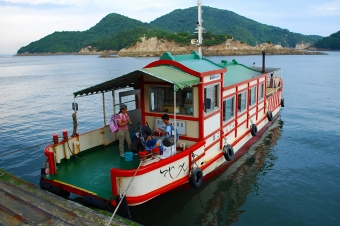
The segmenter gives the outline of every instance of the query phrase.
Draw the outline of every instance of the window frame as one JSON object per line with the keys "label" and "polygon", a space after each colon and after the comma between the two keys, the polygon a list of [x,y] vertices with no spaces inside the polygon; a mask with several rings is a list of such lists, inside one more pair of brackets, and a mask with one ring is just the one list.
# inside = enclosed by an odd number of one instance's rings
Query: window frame
{"label": "window frame", "polygon": [[204,111],[205,115],[210,114],[210,113],[216,111],[214,110],[220,109],[220,96],[221,88],[220,83],[216,83],[204,87],[204,102],[207,98],[211,97],[209,96],[211,95],[207,96],[207,91],[211,92],[210,89],[214,89],[212,90],[213,94],[213,98],[209,98],[213,100],[211,100],[211,107],[210,109],[206,109],[204,103]]}
{"label": "window frame", "polygon": [[[228,98],[223,101],[223,122],[225,122],[229,121],[234,118],[235,118],[235,107],[236,97],[234,96]],[[228,104],[227,106],[227,101],[230,101],[228,100],[232,100],[232,108],[229,112],[231,113],[229,118],[227,118],[228,108],[227,110]]]}
{"label": "window frame", "polygon": [[262,101],[264,98],[264,83],[260,83],[262,84],[259,84],[258,95],[258,102]]}
{"label": "window frame", "polygon": [[[242,113],[247,110],[247,109],[248,91],[246,90],[237,94],[239,95],[237,96],[238,100],[238,104],[237,109],[238,109],[238,113]],[[242,102],[242,96],[246,97],[245,98]],[[242,104],[244,104],[244,109],[242,109]],[[241,96],[241,102],[240,99],[240,94]]]}
{"label": "window frame", "polygon": [[[173,111],[162,111],[162,107],[167,105],[172,106],[174,105],[174,94],[173,86],[164,86],[150,85],[148,94],[149,98],[149,112],[166,113],[173,114]],[[176,109],[171,109],[176,111],[178,106],[180,111],[175,113],[177,114],[190,115],[194,115],[193,103],[195,98],[194,97],[194,87],[187,87],[176,91]],[[185,97],[181,95],[183,91],[187,92]],[[182,110],[186,110],[183,113]],[[188,102],[185,101],[188,99]],[[181,99],[184,98],[184,100]]]}
{"label": "window frame", "polygon": [[[251,88],[250,88],[249,103],[249,105],[250,107],[256,104],[256,98],[257,100],[256,96],[257,92],[256,94],[256,90],[257,87],[255,86]],[[253,93],[254,97],[252,99],[252,95]],[[254,90],[255,90],[255,91],[251,91]],[[253,100],[253,104],[252,102]]]}

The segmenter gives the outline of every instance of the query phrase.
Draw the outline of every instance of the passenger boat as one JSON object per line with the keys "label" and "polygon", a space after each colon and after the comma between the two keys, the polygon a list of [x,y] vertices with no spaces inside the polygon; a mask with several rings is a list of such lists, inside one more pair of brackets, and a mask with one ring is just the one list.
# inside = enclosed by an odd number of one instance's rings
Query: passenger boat
{"label": "passenger boat", "polygon": [[[235,60],[216,63],[202,56],[202,35],[201,4],[198,0],[198,21],[197,25],[198,39],[191,41],[198,46],[198,51],[185,55],[176,55],[166,52],[157,60],[139,69],[74,93],[74,100],[79,97],[102,94],[103,98],[104,126],[81,134],[77,134],[77,102],[73,103],[74,132],[71,136],[64,130],[61,142],[57,134],[53,135],[54,142],[45,148],[46,163],[41,172],[40,187],[67,198],[71,192],[81,197],[83,201],[112,211],[116,209],[120,215],[129,216],[128,206],[141,204],[164,193],[178,188],[189,187],[198,188],[206,180],[226,169],[244,153],[278,117],[284,104],[282,92],[283,84],[281,69],[265,67],[265,52],[262,56],[262,67],[248,66],[239,63]],[[130,127],[130,134],[134,133],[136,127],[148,126],[156,140],[159,135],[156,129],[163,126],[161,118],[164,113],[168,114],[175,131],[178,130],[179,138],[171,147],[165,147],[162,155],[142,156],[134,156],[130,159],[120,157],[116,134],[111,132],[110,127],[106,120],[106,106],[104,96],[105,92],[111,92],[114,107],[112,114],[116,113],[120,104],[127,104],[129,116],[135,124]],[[84,157],[80,161],[79,152]]]}

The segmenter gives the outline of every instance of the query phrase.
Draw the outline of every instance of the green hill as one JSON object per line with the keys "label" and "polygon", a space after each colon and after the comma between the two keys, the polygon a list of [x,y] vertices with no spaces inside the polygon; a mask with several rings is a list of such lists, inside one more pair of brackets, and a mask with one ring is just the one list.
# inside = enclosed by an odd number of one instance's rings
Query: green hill
{"label": "green hill", "polygon": [[[109,14],[93,27],[85,31],[69,31],[55,32],[41,39],[19,49],[17,53],[21,54],[26,52],[31,53],[52,53],[61,52],[72,53],[79,52],[81,48],[90,45],[98,48],[98,50],[118,50],[135,44],[142,35],[149,36],[153,34],[159,38],[170,40],[183,44],[190,44],[190,38],[197,38],[193,32],[196,27],[197,15],[197,7],[192,7],[187,9],[178,9],[149,23],[144,23],[138,20],[133,19],[114,13]],[[265,25],[249,19],[230,11],[203,6],[203,17],[204,19],[203,26],[208,33],[203,34],[204,41],[203,45],[211,45],[222,40],[227,34],[237,40],[253,45],[268,42],[288,47],[294,47],[298,43],[307,42],[314,43],[323,37],[309,34],[309,36],[290,32],[286,29]],[[225,35],[217,37],[222,34]]]}
{"label": "green hill", "polygon": [[316,42],[313,46],[314,47],[319,49],[336,50],[340,50],[340,31],[339,31],[335,33],[334,33],[329,36],[322,39]]}
{"label": "green hill", "polygon": [[[98,51],[109,50],[117,50],[135,45],[139,41],[141,37],[146,37],[147,39],[152,37],[156,37],[161,40],[173,41],[181,45],[188,45],[192,39],[197,39],[197,34],[186,32],[170,33],[160,29],[153,29],[140,27],[135,29],[120,32],[116,36],[93,42],[88,44],[93,50],[94,48]],[[225,35],[211,34],[213,33],[207,32],[203,41],[203,46],[210,46],[214,45],[221,44],[227,40],[227,36]]]}
{"label": "green hill", "polygon": [[[294,48],[297,43],[308,42],[313,43],[322,38],[321,36],[311,35],[306,35],[290,32],[289,30],[263,24],[239,15],[231,11],[218,9],[206,6],[202,6],[203,14],[202,13],[203,20],[203,26],[206,30],[216,34],[227,34],[232,35],[234,39],[239,40],[254,46],[258,43],[270,42],[276,44],[280,44],[285,47],[292,47]],[[193,7],[186,9],[178,9],[151,22],[150,24],[170,32],[188,31],[192,32],[195,28],[197,20],[197,7]]]}
{"label": "green hill", "polygon": [[115,13],[111,13],[106,16],[98,23],[96,25],[85,31],[71,31],[55,32],[37,41],[33,42],[26,46],[19,49],[17,53],[20,54],[25,52],[34,53],[47,53],[66,52],[70,53],[75,52],[79,52],[82,47],[87,45],[87,44],[98,40],[102,40],[117,35],[119,32],[139,27],[151,27],[148,23],[144,23],[138,20],[132,19]]}

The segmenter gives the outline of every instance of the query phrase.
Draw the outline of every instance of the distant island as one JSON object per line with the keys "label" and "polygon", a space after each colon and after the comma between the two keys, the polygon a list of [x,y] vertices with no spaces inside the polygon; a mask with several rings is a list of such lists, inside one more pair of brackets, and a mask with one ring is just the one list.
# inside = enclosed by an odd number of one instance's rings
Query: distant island
{"label": "distant island", "polygon": [[[138,20],[133,19],[114,13],[109,14],[94,26],[85,31],[55,32],[41,39],[21,48],[17,51],[17,55],[75,54],[99,54],[105,57],[112,54],[122,56],[158,56],[166,51],[170,51],[175,54],[188,53],[197,48],[189,42],[197,37],[194,31],[196,25],[197,7],[192,7],[187,9],[178,9],[149,23],[144,23]],[[203,27],[207,29],[203,36],[203,50],[205,55],[249,55],[260,54],[264,50],[269,54],[322,54],[318,50],[325,50],[340,49],[337,45],[329,44],[334,43],[334,36],[330,39],[315,35],[305,35],[294,33],[284,29],[259,23],[230,11],[204,6],[204,18]],[[337,34],[335,40],[340,40]],[[322,48],[327,45],[332,48]]]}
{"label": "distant island", "polygon": [[339,31],[335,33],[334,33],[329,36],[317,41],[316,44],[315,42],[311,48],[311,49],[318,50],[322,51],[333,50],[339,51],[340,49],[340,31]]}

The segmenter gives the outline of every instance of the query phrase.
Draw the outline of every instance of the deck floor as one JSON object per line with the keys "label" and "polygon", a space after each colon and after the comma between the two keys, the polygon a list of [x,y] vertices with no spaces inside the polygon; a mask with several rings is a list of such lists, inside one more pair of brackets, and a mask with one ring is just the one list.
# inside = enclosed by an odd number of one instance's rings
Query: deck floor
{"label": "deck floor", "polygon": [[[52,180],[57,180],[67,184],[69,184],[94,193],[98,196],[107,199],[114,196],[112,194],[110,172],[111,168],[129,169],[133,169],[138,167],[140,161],[138,155],[134,156],[132,161],[125,161],[125,158],[119,156],[118,142],[115,142],[108,146],[101,146],[90,149],[80,153],[77,158],[73,156],[68,160],[64,160],[59,164],[57,164],[57,174],[53,175],[47,175],[46,178]],[[127,145],[124,151],[128,150]]]}

